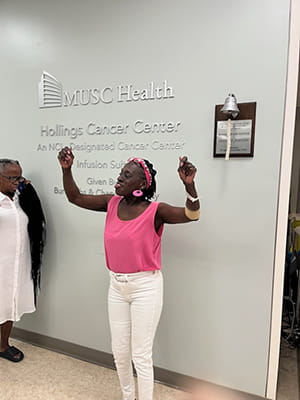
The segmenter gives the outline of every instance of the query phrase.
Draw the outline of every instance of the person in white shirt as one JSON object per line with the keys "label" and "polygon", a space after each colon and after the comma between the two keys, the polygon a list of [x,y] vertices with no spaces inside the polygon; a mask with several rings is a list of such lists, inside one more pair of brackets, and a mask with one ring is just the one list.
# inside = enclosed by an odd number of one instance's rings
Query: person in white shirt
{"label": "person in white shirt", "polygon": [[24,313],[30,313],[35,311],[35,303],[37,290],[40,282],[40,272],[41,256],[44,244],[44,231],[45,221],[38,197],[30,182],[22,178],[22,169],[18,162],[10,159],[0,159],[0,286],[0,330],[1,334],[0,357],[15,362],[21,361],[24,357],[22,351],[9,344],[9,340],[14,321],[18,321]]}

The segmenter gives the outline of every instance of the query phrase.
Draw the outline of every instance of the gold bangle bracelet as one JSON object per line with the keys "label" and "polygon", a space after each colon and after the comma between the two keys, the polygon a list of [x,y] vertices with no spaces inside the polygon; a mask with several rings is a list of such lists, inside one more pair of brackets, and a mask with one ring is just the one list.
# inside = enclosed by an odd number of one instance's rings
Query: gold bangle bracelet
{"label": "gold bangle bracelet", "polygon": [[200,217],[200,208],[196,210],[191,210],[186,207],[185,208],[185,214],[188,219],[193,220],[198,220]]}

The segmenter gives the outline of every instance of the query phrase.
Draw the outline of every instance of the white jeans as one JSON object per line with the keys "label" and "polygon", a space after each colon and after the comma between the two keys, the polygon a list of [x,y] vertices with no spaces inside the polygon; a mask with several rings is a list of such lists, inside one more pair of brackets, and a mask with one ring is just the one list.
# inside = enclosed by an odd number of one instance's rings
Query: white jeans
{"label": "white jeans", "polygon": [[160,271],[149,271],[130,274],[116,274],[111,272],[111,278],[108,299],[108,306],[110,325],[112,340],[112,348],[114,359],[118,374],[122,392],[123,400],[135,400],[135,388],[133,376],[132,360],[137,371],[139,400],[153,400],[153,372],[152,349],[155,332],[158,324],[162,309],[163,287],[163,278]]}

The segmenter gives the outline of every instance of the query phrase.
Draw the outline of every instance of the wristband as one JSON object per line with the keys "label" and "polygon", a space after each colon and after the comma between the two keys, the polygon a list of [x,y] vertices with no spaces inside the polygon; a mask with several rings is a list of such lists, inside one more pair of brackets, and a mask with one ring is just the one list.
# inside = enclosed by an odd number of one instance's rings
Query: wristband
{"label": "wristband", "polygon": [[185,214],[188,219],[193,220],[198,220],[200,217],[200,208],[196,210],[191,210],[186,207],[185,208]]}
{"label": "wristband", "polygon": [[193,203],[199,200],[199,197],[193,198],[195,197],[191,196],[187,191],[186,193],[187,199],[188,199]]}

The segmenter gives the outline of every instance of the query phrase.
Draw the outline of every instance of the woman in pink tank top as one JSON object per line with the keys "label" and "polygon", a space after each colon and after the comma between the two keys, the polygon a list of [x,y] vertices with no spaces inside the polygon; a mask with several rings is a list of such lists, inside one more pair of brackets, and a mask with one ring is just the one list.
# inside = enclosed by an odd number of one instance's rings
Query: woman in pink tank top
{"label": "woman in pink tank top", "polygon": [[123,400],[135,400],[135,389],[132,366],[132,361],[137,372],[139,400],[153,400],[153,373],[152,350],[154,337],[160,316],[163,302],[163,280],[161,272],[161,240],[164,224],[187,223],[200,218],[200,205],[194,182],[196,167],[185,157],[180,157],[178,172],[186,191],[186,202],[184,207],[176,207],[160,202],[151,202],[156,190],[155,171],[152,164],[145,159],[132,157],[127,162],[121,171],[115,185],[115,195],[108,194],[100,195],[89,195],[80,193],[71,172],[74,156],[70,148],[66,147],[59,152],[58,157],[63,173],[63,182],[66,195],[69,201],[76,205],[87,209],[106,212],[106,220],[104,236],[106,262],[111,277],[108,298],[109,318],[112,340],[112,350],[119,378]]}

